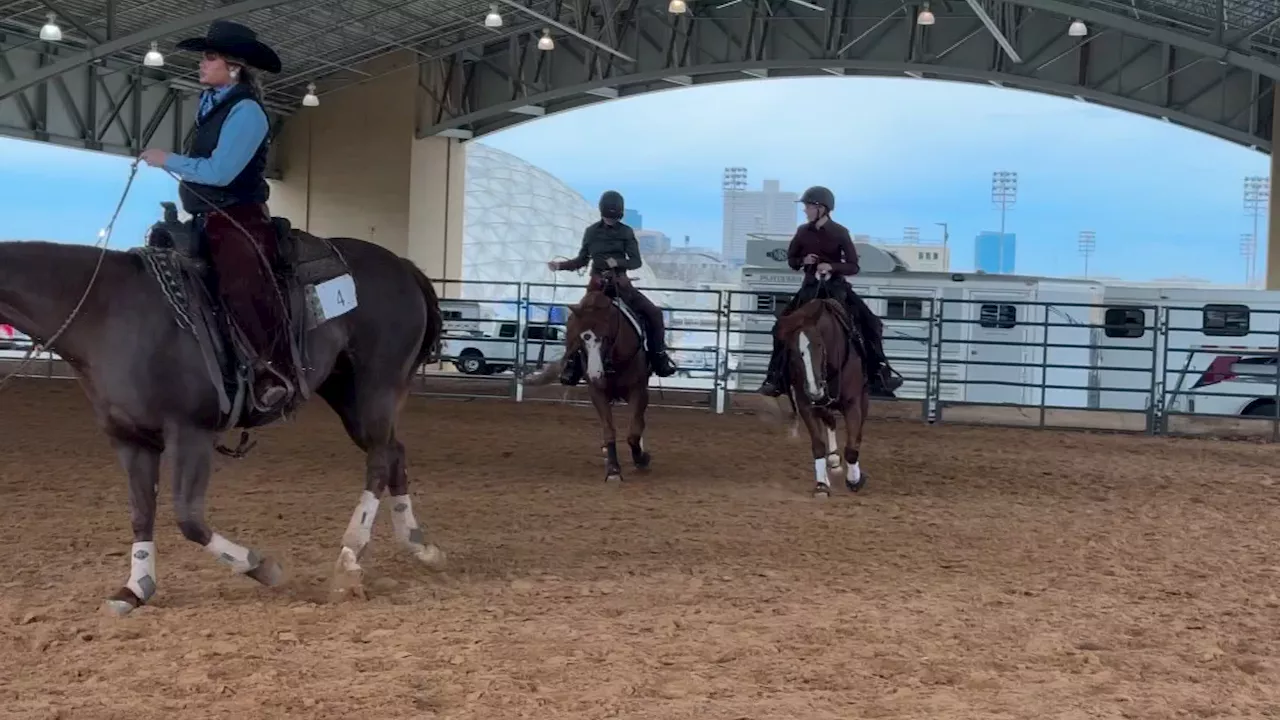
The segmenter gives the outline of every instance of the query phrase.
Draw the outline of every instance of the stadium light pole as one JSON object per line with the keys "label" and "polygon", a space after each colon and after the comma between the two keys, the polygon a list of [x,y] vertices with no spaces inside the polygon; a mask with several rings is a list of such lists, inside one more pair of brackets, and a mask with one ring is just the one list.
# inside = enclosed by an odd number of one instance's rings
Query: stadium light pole
{"label": "stadium light pole", "polygon": [[1096,232],[1087,230],[1079,232],[1078,243],[1078,249],[1084,260],[1084,276],[1087,280],[1089,276],[1089,259],[1096,249]]}
{"label": "stadium light pole", "polygon": [[1018,173],[1014,171],[993,171],[992,176],[992,202],[1000,207],[1000,234],[998,248],[998,259],[997,272],[1004,274],[1003,257],[1007,210],[1016,203],[1018,184]]}
{"label": "stadium light pole", "polygon": [[1247,281],[1251,286],[1256,275],[1257,240],[1259,231],[1260,217],[1263,213],[1268,211],[1270,188],[1269,178],[1260,176],[1249,176],[1244,178],[1243,189],[1243,197],[1245,213],[1252,217],[1252,251],[1249,257],[1250,264]]}
{"label": "stadium light pole", "polygon": [[1255,265],[1254,260],[1256,253],[1257,240],[1256,235],[1248,233],[1242,233],[1240,237],[1240,252],[1246,263],[1245,281],[1246,287],[1252,287],[1254,282]]}
{"label": "stadium light pole", "polygon": [[919,242],[920,234],[918,227],[905,227],[903,233],[903,238],[904,244],[916,244]]}

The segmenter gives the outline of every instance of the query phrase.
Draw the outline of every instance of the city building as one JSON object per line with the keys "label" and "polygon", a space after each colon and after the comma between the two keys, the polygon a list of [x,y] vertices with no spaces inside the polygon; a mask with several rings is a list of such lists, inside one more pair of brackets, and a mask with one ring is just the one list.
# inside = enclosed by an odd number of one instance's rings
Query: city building
{"label": "city building", "polygon": [[893,254],[901,260],[911,272],[950,272],[950,248],[939,241],[922,241],[906,242],[902,240],[886,240],[863,235],[854,235],[855,248],[858,244],[874,245]]}
{"label": "city building", "polygon": [[635,233],[642,257],[647,257],[653,255],[667,252],[671,250],[671,240],[666,234],[655,230],[646,230],[636,229]]}
{"label": "city building", "polygon": [[740,265],[745,262],[748,236],[752,234],[793,234],[799,222],[798,193],[781,190],[779,180],[764,180],[761,190],[746,190],[746,170],[742,168],[726,168],[723,188],[722,255],[725,262],[731,265]]}
{"label": "city building", "polygon": [[623,222],[635,230],[640,230],[643,226],[643,219],[641,213],[635,209],[625,209],[624,211]]}
{"label": "city building", "polygon": [[711,283],[723,284],[732,282],[737,276],[736,271],[731,271],[719,255],[704,248],[687,247],[670,249],[663,252],[645,256],[645,261],[653,270],[660,284],[669,284],[673,283],[690,286],[699,286]]}
{"label": "city building", "polygon": [[1005,233],[1002,240],[1000,233],[992,231],[982,231],[975,239],[975,251],[974,270],[992,274],[1015,274],[1016,260],[1016,233]]}

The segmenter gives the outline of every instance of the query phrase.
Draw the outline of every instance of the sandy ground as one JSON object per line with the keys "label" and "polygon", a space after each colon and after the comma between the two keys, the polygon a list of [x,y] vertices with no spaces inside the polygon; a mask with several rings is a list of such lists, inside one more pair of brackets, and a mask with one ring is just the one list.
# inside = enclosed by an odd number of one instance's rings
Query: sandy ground
{"label": "sandy ground", "polygon": [[229,573],[176,532],[164,485],[158,533],[159,593],[151,605],[122,620],[103,615],[100,601],[127,578],[129,533],[124,479],[76,384],[22,380],[0,394],[0,541],[12,562],[0,575],[0,717],[27,718],[564,718],[1167,718],[1280,715],[1280,620],[1276,448],[1246,443],[881,422],[870,426],[863,459],[871,480],[862,494],[814,502],[807,446],[757,418],[668,409],[650,415],[654,469],[619,488],[605,486],[594,417],[589,409],[490,401],[414,400],[406,410],[401,435],[409,449],[415,508],[430,537],[450,553],[450,571],[432,576],[394,548],[383,509],[368,563],[369,599],[329,602],[326,579],[363,481],[363,460],[327,409],[317,404],[294,423],[267,431],[248,460],[220,460],[208,511],[215,529],[281,559],[291,580],[273,591]]}

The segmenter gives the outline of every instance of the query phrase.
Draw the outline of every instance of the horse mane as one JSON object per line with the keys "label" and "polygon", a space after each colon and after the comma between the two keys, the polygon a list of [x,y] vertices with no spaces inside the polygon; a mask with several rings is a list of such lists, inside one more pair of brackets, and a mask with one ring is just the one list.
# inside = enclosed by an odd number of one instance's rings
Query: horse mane
{"label": "horse mane", "polygon": [[843,318],[847,316],[846,309],[836,300],[829,298],[818,298],[805,303],[791,312],[780,317],[778,321],[778,329],[781,337],[791,337],[803,329],[817,324],[824,313],[834,313],[837,318]]}

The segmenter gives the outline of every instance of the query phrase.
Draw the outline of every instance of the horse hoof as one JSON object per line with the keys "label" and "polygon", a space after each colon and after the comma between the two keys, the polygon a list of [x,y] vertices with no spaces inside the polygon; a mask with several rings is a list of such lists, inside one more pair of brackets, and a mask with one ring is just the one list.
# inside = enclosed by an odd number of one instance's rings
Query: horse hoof
{"label": "horse hoof", "polygon": [[855,493],[861,490],[866,484],[868,476],[863,473],[856,482],[852,481],[846,479],[845,484],[848,490]]}
{"label": "horse hoof", "polygon": [[339,600],[351,597],[362,599],[366,597],[363,585],[363,569],[359,564],[355,552],[344,546],[341,550],[338,558],[335,563],[331,588],[330,592],[332,597]]}
{"label": "horse hoof", "polygon": [[622,481],[622,475],[618,472],[609,472],[606,477],[606,483],[611,484],[620,484]]}
{"label": "horse hoof", "polygon": [[126,600],[114,599],[109,599],[104,602],[104,611],[109,615],[116,617],[124,617],[130,614],[137,607]]}
{"label": "horse hoof", "polygon": [[814,499],[821,500],[825,500],[829,498],[830,494],[830,489],[828,486],[818,485],[813,492]]}
{"label": "horse hoof", "polygon": [[635,466],[638,470],[647,470],[651,463],[651,456],[647,451],[637,458],[633,458]]}
{"label": "horse hoof", "polygon": [[444,570],[447,563],[447,557],[446,553],[433,544],[429,545],[415,545],[412,549],[413,556],[430,570],[435,571],[440,571]]}
{"label": "horse hoof", "polygon": [[247,576],[268,587],[275,587],[284,581],[284,573],[283,568],[273,559],[268,557],[263,559],[257,567],[246,573]]}

